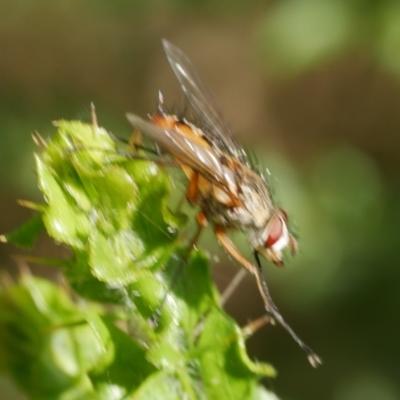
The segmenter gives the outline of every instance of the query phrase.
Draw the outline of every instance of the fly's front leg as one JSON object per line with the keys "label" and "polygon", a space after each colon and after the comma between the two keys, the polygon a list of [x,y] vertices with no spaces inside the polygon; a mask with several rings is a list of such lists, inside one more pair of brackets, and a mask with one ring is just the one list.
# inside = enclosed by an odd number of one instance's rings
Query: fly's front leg
{"label": "fly's front leg", "polygon": [[308,360],[313,367],[317,367],[321,363],[321,359],[303,342],[286,322],[283,318],[273,301],[270,295],[269,290],[262,272],[261,265],[258,258],[258,254],[256,253],[257,268],[250,262],[239,252],[230,239],[226,236],[224,227],[216,226],[214,230],[218,240],[221,245],[229,255],[230,255],[244,267],[255,276],[258,288],[264,302],[265,308],[268,314],[280,324],[292,337],[299,346],[306,352]]}
{"label": "fly's front leg", "polygon": [[254,265],[241,255],[241,254],[232,242],[225,233],[225,228],[221,226],[217,226],[214,228],[214,232],[220,244],[228,254],[236,260],[252,274],[257,276],[257,269]]}
{"label": "fly's front leg", "polygon": [[215,226],[214,232],[220,244],[228,254],[232,257],[244,267],[253,275],[255,276],[259,290],[264,302],[267,312],[274,316],[273,310],[278,310],[269,295],[268,291],[265,291],[262,280],[260,279],[260,275],[256,266],[255,266],[243,256],[232,242],[225,233],[225,229],[220,226]]}

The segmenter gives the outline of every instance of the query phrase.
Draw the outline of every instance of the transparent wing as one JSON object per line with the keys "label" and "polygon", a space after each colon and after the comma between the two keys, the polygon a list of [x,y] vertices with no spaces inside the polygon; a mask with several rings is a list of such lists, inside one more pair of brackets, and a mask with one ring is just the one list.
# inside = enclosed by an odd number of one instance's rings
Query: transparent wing
{"label": "transparent wing", "polygon": [[233,183],[232,171],[226,168],[220,161],[220,155],[215,152],[211,149],[173,130],[166,129],[144,120],[138,116],[128,113],[127,118],[131,124],[141,132],[175,157],[178,162],[191,168],[211,181],[222,187],[231,188]]}
{"label": "transparent wing", "polygon": [[196,115],[204,125],[207,132],[214,137],[221,146],[225,149],[227,153],[242,160],[246,157],[242,148],[238,145],[225,121],[219,108],[207,87],[186,55],[176,46],[164,39],[162,41],[169,62],[178,80],[185,95],[193,109]]}

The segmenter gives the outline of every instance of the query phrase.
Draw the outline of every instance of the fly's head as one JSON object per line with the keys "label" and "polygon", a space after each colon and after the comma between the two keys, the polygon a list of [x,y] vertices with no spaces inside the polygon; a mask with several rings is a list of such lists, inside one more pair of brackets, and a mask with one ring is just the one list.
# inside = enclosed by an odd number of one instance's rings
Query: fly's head
{"label": "fly's head", "polygon": [[291,251],[292,255],[296,254],[298,250],[298,245],[296,240],[291,233],[288,227],[288,217],[285,211],[279,208],[274,211],[265,228],[258,237],[255,245],[253,245],[254,249],[259,253],[279,267],[283,267],[283,251],[288,247]]}

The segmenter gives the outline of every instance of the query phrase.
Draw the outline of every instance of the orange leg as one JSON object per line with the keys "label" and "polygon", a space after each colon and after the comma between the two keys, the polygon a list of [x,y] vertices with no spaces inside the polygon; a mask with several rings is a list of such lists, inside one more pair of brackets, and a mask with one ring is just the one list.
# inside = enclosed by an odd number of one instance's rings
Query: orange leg
{"label": "orange leg", "polygon": [[[191,170],[191,176],[189,182],[188,188],[186,193],[186,200],[192,205],[196,204],[195,203],[198,191],[199,174],[196,172]],[[183,204],[185,199],[185,197],[182,197],[178,204],[176,212],[177,211],[179,211]],[[207,224],[203,225],[199,219],[197,219],[200,226],[201,225],[206,226]]]}
{"label": "orange leg", "polygon": [[235,246],[229,238],[227,237],[223,228],[216,226],[215,229],[215,233],[220,244],[228,254],[232,257],[244,267],[253,275],[255,276],[258,288],[261,295],[263,299],[267,312],[274,316],[274,309],[277,313],[277,308],[270,297],[266,292],[261,278],[257,267],[255,266],[244,257],[242,255]]}
{"label": "orange leg", "polygon": [[196,171],[193,171],[192,175],[190,179],[188,188],[186,196],[187,199],[190,204],[195,204],[195,203],[197,196],[198,191],[199,175]]}
{"label": "orange leg", "polygon": [[226,236],[224,227],[219,226],[215,226],[214,232],[220,244],[228,254],[236,260],[252,274],[257,276],[257,269],[254,265],[241,255],[241,254],[237,249],[230,239]]}

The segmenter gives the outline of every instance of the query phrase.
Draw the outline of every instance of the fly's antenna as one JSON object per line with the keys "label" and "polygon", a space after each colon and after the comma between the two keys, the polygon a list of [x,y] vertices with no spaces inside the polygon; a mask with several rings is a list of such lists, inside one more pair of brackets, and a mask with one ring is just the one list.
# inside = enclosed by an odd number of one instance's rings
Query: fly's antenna
{"label": "fly's antenna", "polygon": [[311,365],[315,368],[322,364],[322,361],[318,355],[308,346],[302,341],[290,326],[283,318],[277,308],[270,295],[269,290],[262,272],[261,262],[257,251],[254,251],[254,254],[258,268],[256,270],[255,268],[257,284],[264,301],[266,312],[271,316],[290,334],[295,341],[307,354],[307,358]]}

